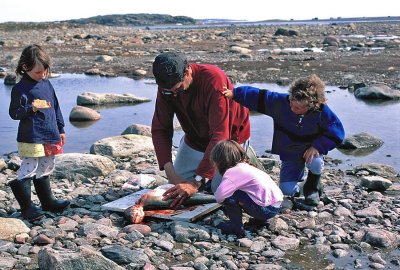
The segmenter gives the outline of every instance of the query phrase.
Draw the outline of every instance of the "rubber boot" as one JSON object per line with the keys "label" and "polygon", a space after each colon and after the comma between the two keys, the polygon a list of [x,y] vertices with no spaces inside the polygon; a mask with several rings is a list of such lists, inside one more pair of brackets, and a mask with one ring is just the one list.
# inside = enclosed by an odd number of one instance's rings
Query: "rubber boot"
{"label": "rubber boot", "polygon": [[224,212],[227,216],[229,219],[229,221],[220,223],[216,226],[225,234],[234,234],[239,237],[243,237],[245,234],[243,227],[242,216],[242,209],[239,205],[235,205],[229,204],[224,203]]}
{"label": "rubber boot", "polygon": [[42,218],[44,214],[39,207],[34,204],[31,199],[31,178],[27,178],[20,180],[14,180],[9,182],[9,185],[16,199],[20,206],[21,212],[23,218],[29,221],[33,221]]}
{"label": "rubber boot", "polygon": [[303,189],[303,193],[305,198],[305,202],[308,206],[309,205],[315,206],[319,204],[323,189],[321,181],[321,175],[319,174],[314,174],[310,172],[308,172],[308,174],[306,182],[304,185]]}
{"label": "rubber boot", "polygon": [[33,180],[36,191],[36,193],[41,203],[42,207],[43,210],[53,212],[61,212],[67,208],[70,204],[70,202],[66,200],[60,200],[55,198],[51,190],[49,176],[39,178]]}

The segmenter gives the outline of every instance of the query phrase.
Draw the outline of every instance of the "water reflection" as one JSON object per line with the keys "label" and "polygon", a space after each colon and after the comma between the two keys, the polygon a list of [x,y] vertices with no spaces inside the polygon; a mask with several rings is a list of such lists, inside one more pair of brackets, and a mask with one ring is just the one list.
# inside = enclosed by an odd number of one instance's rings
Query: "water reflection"
{"label": "water reflection", "polygon": [[71,125],[77,128],[87,128],[93,125],[100,120],[99,118],[99,120],[89,121],[70,121]]}
{"label": "water reflection", "polygon": [[340,149],[338,148],[337,150],[344,154],[349,156],[360,157],[367,156],[379,149],[382,146],[377,146],[373,147],[356,149]]}
{"label": "water reflection", "polygon": [[[64,149],[65,153],[78,152],[87,152],[92,144],[96,141],[104,138],[119,135],[129,126],[133,124],[151,125],[157,91],[157,87],[152,80],[134,80],[123,77],[110,78],[95,76],[88,76],[81,74],[63,74],[58,78],[50,79],[56,91],[66,123],[65,129],[68,141]],[[376,101],[356,99],[350,91],[341,90],[337,87],[327,86],[327,92],[328,104],[341,120],[345,128],[346,136],[366,132],[384,141],[383,145],[377,149],[354,151],[340,151],[336,149],[329,152],[328,156],[333,159],[344,161],[338,167],[346,169],[350,166],[355,166],[359,164],[378,161],[395,167],[398,172],[400,168],[400,102],[391,100],[385,101]],[[97,93],[130,93],[134,95],[149,98],[151,102],[136,104],[114,104],[89,107],[99,111],[102,117],[99,121],[79,122],[70,122],[66,120],[72,109],[76,106],[77,96],[87,89]],[[18,121],[12,120],[8,115],[11,88],[4,85],[0,78],[0,137],[0,154],[12,152],[17,149],[16,137],[18,126]],[[259,156],[263,155],[272,145],[273,123],[271,118],[262,114],[252,113],[250,117],[251,121],[251,143]],[[274,84],[256,83],[252,84],[248,85],[279,92],[287,92],[289,86],[281,86]],[[174,145],[178,145],[183,132],[177,130],[174,135]]]}

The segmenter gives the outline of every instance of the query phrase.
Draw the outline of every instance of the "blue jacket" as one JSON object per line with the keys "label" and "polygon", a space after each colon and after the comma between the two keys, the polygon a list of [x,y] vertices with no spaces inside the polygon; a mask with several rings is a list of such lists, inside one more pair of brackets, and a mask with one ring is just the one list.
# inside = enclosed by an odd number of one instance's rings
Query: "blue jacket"
{"label": "blue jacket", "polygon": [[[45,79],[38,81],[33,80],[27,75],[23,75],[22,79],[12,88],[9,112],[10,117],[15,120],[20,120],[18,129],[17,142],[49,144],[50,143],[57,143],[61,141],[60,134],[64,134],[64,121],[54,89],[49,80]],[[33,112],[32,103],[34,99],[40,99],[50,101],[51,107],[50,109],[40,110]]]}
{"label": "blue jacket", "polygon": [[272,153],[280,155],[280,160],[296,160],[302,158],[305,150],[312,146],[318,150],[320,154],[325,155],[343,141],[344,137],[344,129],[342,124],[338,118],[330,109],[326,104],[321,106],[320,110],[310,111],[303,116],[297,115],[291,111],[289,101],[289,95],[256,88],[248,86],[243,86],[234,89],[234,100],[253,111],[256,111],[271,116],[274,122],[274,130],[272,146]]}

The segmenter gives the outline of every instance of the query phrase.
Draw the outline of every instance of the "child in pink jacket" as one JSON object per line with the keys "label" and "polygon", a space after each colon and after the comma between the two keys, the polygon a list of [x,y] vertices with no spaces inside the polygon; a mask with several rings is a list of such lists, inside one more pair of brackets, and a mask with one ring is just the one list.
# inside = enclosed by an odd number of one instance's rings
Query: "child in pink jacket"
{"label": "child in pink jacket", "polygon": [[283,194],[280,189],[268,174],[248,164],[248,158],[244,150],[239,144],[232,140],[223,140],[216,145],[211,152],[210,157],[211,160],[217,168],[220,174],[223,175],[221,183],[215,193],[216,202],[224,204],[224,213],[228,216],[229,221],[220,223],[217,227],[225,234],[235,234],[238,236],[244,236],[242,217],[243,210],[244,211],[262,224],[266,224],[266,221],[279,213],[281,204],[283,200]]}

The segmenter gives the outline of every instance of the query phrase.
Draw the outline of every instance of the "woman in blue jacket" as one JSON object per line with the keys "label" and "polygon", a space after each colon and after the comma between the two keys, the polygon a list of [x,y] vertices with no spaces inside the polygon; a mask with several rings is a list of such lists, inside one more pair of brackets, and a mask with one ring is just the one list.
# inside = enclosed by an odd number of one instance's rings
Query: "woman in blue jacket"
{"label": "woman in blue jacket", "polygon": [[312,75],[308,77],[296,80],[291,86],[288,94],[274,92],[249,86],[236,87],[233,91],[229,90],[224,91],[224,95],[253,110],[271,116],[274,122],[274,130],[272,146],[272,153],[279,155],[281,160],[280,187],[285,195],[298,196],[299,192],[298,182],[302,181],[304,175],[305,167],[309,168],[308,176],[303,188],[306,203],[310,205],[318,205],[322,191],[321,176],[324,165],[323,156],[343,141],[344,137],[344,129],[342,123],[326,104],[325,91],[325,85],[318,76]]}

